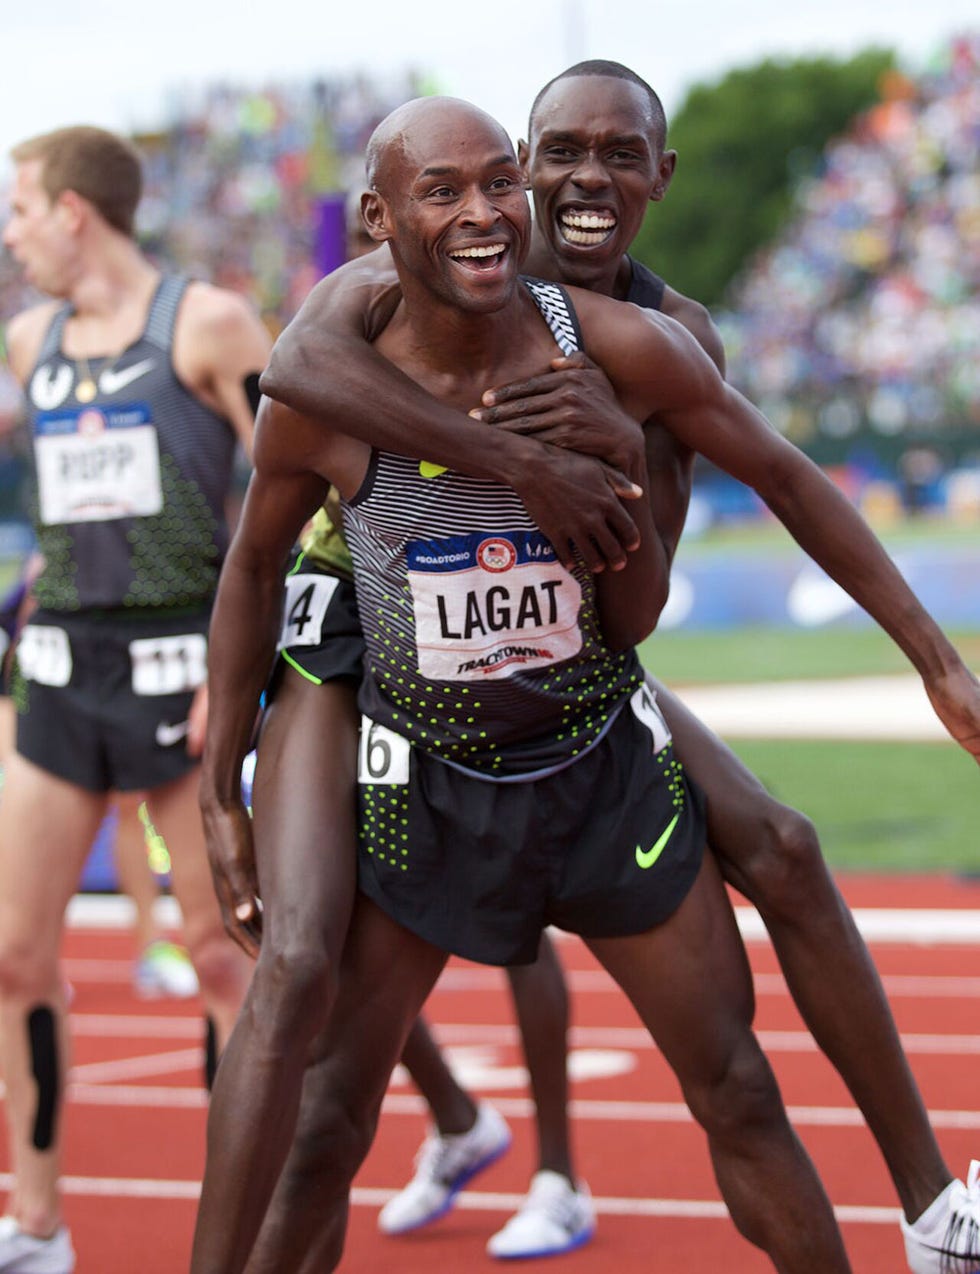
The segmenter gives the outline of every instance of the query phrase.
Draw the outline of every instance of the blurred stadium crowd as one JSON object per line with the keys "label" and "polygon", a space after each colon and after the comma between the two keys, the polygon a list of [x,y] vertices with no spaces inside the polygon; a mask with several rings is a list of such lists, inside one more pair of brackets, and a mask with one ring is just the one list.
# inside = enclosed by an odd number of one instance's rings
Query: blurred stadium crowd
{"label": "blurred stadium crowd", "polygon": [[[822,463],[833,464],[856,496],[914,511],[935,506],[980,515],[980,33],[952,39],[921,75],[893,73],[882,87],[882,101],[827,147],[820,170],[800,184],[786,232],[748,265],[731,290],[728,308],[718,316],[728,353],[730,376],[785,433]],[[407,74],[388,84],[365,77],[253,90],[217,85],[178,105],[171,125],[137,140],[146,159],[147,191],[139,226],[145,245],[159,260],[251,296],[274,332],[290,319],[323,268],[318,217],[325,204],[359,188],[364,145],[375,124],[397,103],[426,90],[417,77]],[[0,443],[0,520],[15,516],[22,467],[14,442]],[[0,257],[0,323],[29,300],[10,260]],[[0,425],[18,412],[18,395],[0,365]],[[718,487],[717,512],[750,510],[751,504]],[[669,262],[650,263],[669,277]]]}
{"label": "blurred stadium crowd", "polygon": [[719,317],[729,359],[729,376],[779,428],[817,459],[848,460],[854,483],[896,476],[907,508],[954,502],[980,509],[980,372],[980,33],[951,40],[920,77],[892,74],[883,85],[882,100],[827,147],[820,171],[799,185],[793,215],[783,235],[748,266],[731,290],[729,311]]}

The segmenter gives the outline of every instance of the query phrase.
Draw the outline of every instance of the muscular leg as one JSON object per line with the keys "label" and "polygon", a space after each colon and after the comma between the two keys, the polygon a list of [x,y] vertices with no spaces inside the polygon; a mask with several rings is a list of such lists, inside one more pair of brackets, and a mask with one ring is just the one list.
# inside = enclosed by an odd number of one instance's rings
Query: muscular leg
{"label": "muscular leg", "polygon": [[146,794],[147,809],[154,824],[166,842],[170,853],[172,889],[181,909],[183,938],[197,975],[206,1011],[215,1027],[219,1052],[228,1040],[246,991],[252,970],[249,960],[225,932],[210,872],[197,799],[199,772],[195,769],[177,780],[153,789]]}
{"label": "muscular leg", "polygon": [[507,971],[518,1020],[535,1106],[539,1151],[539,1169],[557,1172],[575,1184],[568,1117],[567,1036],[569,1017],[568,995],[562,967],[552,942],[546,932],[542,936],[537,960],[531,965],[510,967]]}
{"label": "muscular leg", "polygon": [[[327,1030],[322,1032],[304,1082],[299,1120],[293,1146],[264,1225],[247,1267],[247,1274],[325,1274],[340,1262],[346,1229],[350,1183],[372,1144],[382,1098],[410,1027],[444,965],[447,956],[396,924],[367,899],[358,898],[343,955],[339,991]],[[201,1265],[201,1269],[229,1271],[235,1267]]]}
{"label": "muscular leg", "polygon": [[883,1154],[908,1220],[918,1217],[952,1179],[937,1145],[872,958],[825,864],[813,826],[803,815],[773,800],[737,757],[668,691],[657,684],[657,700],[672,731],[676,754],[707,797],[708,839],[725,878],[757,907],[766,925],[791,992],[808,1028],[851,1092]]}
{"label": "muscular leg", "polygon": [[751,1242],[765,1251],[781,1274],[843,1274],[850,1268],[829,1202],[809,1158],[788,1123],[775,1079],[751,1029],[754,1004],[748,962],[714,861],[707,855],[697,882],[677,912],[663,926],[635,937],[587,941],[593,952],[626,993],[678,1077],[692,1113],[706,1131],[717,1181],[737,1229]]}
{"label": "muscular leg", "polygon": [[350,916],[355,876],[355,817],[354,794],[357,730],[354,690],[341,682],[315,686],[289,669],[263,723],[253,793],[255,844],[264,909],[261,951],[245,1004],[219,1067],[209,1112],[207,1165],[193,1249],[192,1271],[227,1274],[243,1270],[291,1144],[311,1042],[324,1025],[338,985],[338,964]]}
{"label": "muscular leg", "polygon": [[[544,933],[536,962],[506,969],[515,1007],[535,1105],[539,1152],[539,1168],[558,1172],[574,1183],[567,1112],[567,1054],[568,998],[563,971],[550,938]],[[466,1132],[472,1127],[478,1113],[474,1100],[457,1082],[423,1016],[411,1028],[401,1059],[429,1107],[439,1133],[445,1136]]]}
{"label": "muscular leg", "polygon": [[[6,1116],[15,1183],[7,1210],[27,1233],[48,1237],[59,1222],[58,1188],[62,1091],[69,1058],[63,985],[59,972],[59,950],[65,913],[105,809],[106,798],[55,777],[15,753],[8,758],[0,814],[0,1065],[6,1087]],[[44,1025],[53,1026],[54,1049],[42,1046],[42,1058],[33,1058],[27,1019],[37,1009]],[[39,1062],[47,1077],[39,1082],[34,1075]]]}
{"label": "muscular leg", "polygon": [[428,1106],[439,1133],[444,1136],[466,1133],[473,1125],[477,1117],[477,1106],[473,1099],[459,1083],[451,1070],[424,1017],[420,1016],[412,1026],[401,1055],[401,1060]]}

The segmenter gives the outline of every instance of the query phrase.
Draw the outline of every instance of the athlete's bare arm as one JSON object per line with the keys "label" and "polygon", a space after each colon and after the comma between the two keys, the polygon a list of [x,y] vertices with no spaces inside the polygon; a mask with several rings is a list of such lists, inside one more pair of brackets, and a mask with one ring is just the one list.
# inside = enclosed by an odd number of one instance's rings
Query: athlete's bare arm
{"label": "athlete's bare arm", "polygon": [[48,301],[22,311],[10,319],[6,326],[4,337],[8,365],[13,375],[22,386],[26,386],[27,379],[36,363],[43,343],[44,337],[59,306],[58,302]]}
{"label": "athlete's bare arm", "polygon": [[[634,520],[621,501],[637,499],[642,493],[625,475],[593,456],[580,455],[516,436],[508,437],[439,402],[382,357],[368,344],[390,315],[394,270],[387,250],[379,250],[346,265],[315,286],[300,311],[275,344],[260,386],[265,394],[311,417],[328,422],[343,418],[345,432],[383,450],[429,460],[465,474],[500,481],[516,491],[565,564],[571,565],[576,548],[590,569],[625,566],[626,552],[639,542]],[[637,449],[629,466],[636,473],[642,470]]]}
{"label": "athlete's bare arm", "polygon": [[[624,469],[630,458],[637,424],[623,411],[605,374],[583,352],[567,358],[553,360],[550,373],[489,390],[484,396],[479,418],[508,431],[518,432],[558,446],[601,456]],[[674,435],[651,419],[644,426],[646,473],[627,470],[632,478],[645,487],[652,507],[655,523],[669,562],[673,560],[684,526],[691,495],[694,453]],[[715,364],[720,374],[725,375],[725,355],[721,336],[704,306],[667,286],[660,309],[688,329]]]}
{"label": "athlete's bare arm", "polygon": [[180,309],[174,337],[174,367],[181,381],[200,399],[230,421],[247,455],[251,458],[254,412],[245,389],[246,376],[260,374],[270,355],[271,339],[259,316],[245,299],[229,291],[194,282],[188,287]]}
{"label": "athlete's bare arm", "polygon": [[[250,745],[260,697],[273,663],[280,623],[284,572],[289,553],[306,519],[323,503],[329,485],[314,471],[290,460],[286,439],[261,425],[271,416],[291,416],[287,409],[262,402],[256,429],[255,463],[239,522],[220,576],[209,636],[209,681],[210,707],[203,761],[200,799],[212,871],[226,929],[251,954],[257,954],[261,924],[256,902],[258,888],[250,820],[241,798],[241,766]],[[291,441],[299,440],[290,420],[283,431]]]}
{"label": "athlete's bare arm", "polygon": [[980,684],[904,580],[884,548],[851,503],[813,462],[772,428],[759,411],[721,378],[716,368],[687,330],[671,319],[587,293],[575,293],[575,302],[589,346],[612,382],[624,406],[635,413],[653,415],[686,446],[702,454],[735,478],[753,487],[804,550],[864,608],[899,645],[923,679],[934,707],[952,736],[980,761]]}

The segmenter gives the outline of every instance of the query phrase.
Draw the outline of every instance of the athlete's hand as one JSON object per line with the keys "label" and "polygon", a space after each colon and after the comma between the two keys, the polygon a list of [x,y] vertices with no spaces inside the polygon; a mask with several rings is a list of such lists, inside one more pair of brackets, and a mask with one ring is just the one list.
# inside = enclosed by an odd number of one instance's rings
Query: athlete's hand
{"label": "athlete's hand", "polygon": [[961,663],[939,676],[924,680],[925,690],[938,716],[951,736],[980,763],[980,683],[975,675]]}
{"label": "athlete's hand", "polygon": [[512,484],[532,519],[552,544],[560,561],[570,570],[579,554],[589,571],[598,572],[608,567],[618,571],[626,565],[627,553],[638,548],[640,537],[635,522],[622,502],[643,498],[643,489],[601,460],[550,446],[543,446],[538,449],[540,455],[512,480]]}
{"label": "athlete's hand", "polygon": [[640,425],[623,411],[604,372],[581,352],[551,360],[551,371],[527,380],[493,388],[483,395],[482,406],[469,414],[481,420],[513,432],[534,436],[540,441],[603,459],[638,483],[643,481],[646,473],[643,431]]}
{"label": "athlete's hand", "polygon": [[208,794],[202,783],[201,807],[209,861],[225,928],[238,945],[253,958],[258,955],[262,930],[262,915],[255,858],[251,819],[244,805],[240,800],[229,805],[220,803],[213,794]]}

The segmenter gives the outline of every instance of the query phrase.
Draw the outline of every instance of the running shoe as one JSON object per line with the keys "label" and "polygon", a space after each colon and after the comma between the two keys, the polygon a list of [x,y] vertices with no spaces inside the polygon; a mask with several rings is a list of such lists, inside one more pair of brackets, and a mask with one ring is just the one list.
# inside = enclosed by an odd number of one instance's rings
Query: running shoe
{"label": "running shoe", "polygon": [[0,1220],[0,1274],[73,1274],[76,1260],[68,1229],[62,1224],[50,1238],[44,1239],[25,1233],[13,1217],[4,1215]]}
{"label": "running shoe", "polygon": [[197,977],[187,952],[176,944],[165,940],[158,940],[146,947],[136,964],[133,978],[135,991],[143,998],[154,998],[160,996],[187,998],[196,995],[199,989]]}
{"label": "running shoe", "polygon": [[378,1216],[378,1228],[387,1235],[398,1235],[413,1231],[432,1223],[451,1209],[458,1193],[474,1176],[497,1160],[509,1147],[511,1140],[510,1128],[494,1107],[482,1100],[478,1105],[476,1119],[471,1129],[463,1133],[443,1136],[436,1132],[427,1137],[416,1155],[414,1176],[407,1186],[385,1204]]}
{"label": "running shoe", "polygon": [[903,1217],[901,1223],[909,1269],[914,1274],[980,1274],[980,1161],[974,1160],[970,1166],[966,1184],[959,1180],[954,1180],[923,1215],[910,1226]]}
{"label": "running shoe", "polygon": [[583,1182],[574,1187],[564,1175],[543,1169],[534,1175],[526,1201],[513,1218],[488,1241],[487,1250],[491,1256],[502,1259],[525,1259],[555,1255],[579,1248],[590,1240],[595,1230],[595,1214],[588,1188]]}

